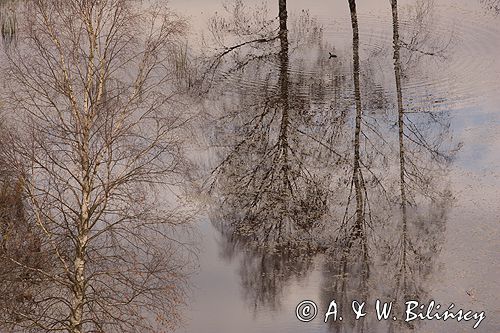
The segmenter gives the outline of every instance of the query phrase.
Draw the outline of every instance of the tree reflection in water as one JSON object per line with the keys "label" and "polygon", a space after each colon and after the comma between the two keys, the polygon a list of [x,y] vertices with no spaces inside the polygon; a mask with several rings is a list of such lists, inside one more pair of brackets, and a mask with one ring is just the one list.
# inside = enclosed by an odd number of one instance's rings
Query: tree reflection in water
{"label": "tree reflection in water", "polygon": [[[221,198],[223,209],[219,210],[228,216],[223,219],[229,222],[223,225],[240,238],[257,246],[286,249],[304,247],[308,250],[314,250],[314,236],[327,209],[327,184],[323,181],[324,175],[311,171],[313,153],[307,145],[312,139],[307,127],[316,120],[306,111],[309,101],[302,98],[298,92],[299,86],[293,83],[289,76],[293,74],[289,69],[289,45],[286,21],[287,17],[285,2],[280,2],[280,49],[277,64],[271,62],[268,67],[258,64],[252,67],[252,75],[257,78],[261,73],[264,77],[261,86],[256,88],[258,95],[242,93],[237,95],[237,100],[231,100],[218,124],[221,129],[216,141],[226,146],[220,165],[214,170],[217,192]],[[277,80],[273,80],[272,75],[268,76],[265,70],[277,72]]]}
{"label": "tree reflection in water", "polygon": [[[391,0],[393,27],[393,47],[394,73],[396,86],[398,125],[400,205],[400,215],[393,233],[396,237],[392,242],[386,257],[387,266],[393,274],[393,282],[387,296],[395,301],[397,311],[401,314],[405,300],[428,301],[425,282],[433,270],[435,256],[439,254],[444,237],[446,216],[450,203],[451,196],[448,190],[438,193],[438,184],[446,188],[442,183],[449,163],[453,157],[455,150],[445,146],[448,135],[449,122],[442,114],[426,113],[404,108],[402,79],[403,75],[401,52],[401,42],[400,38],[397,0]],[[414,48],[407,50],[407,64],[413,55],[422,46],[415,43]],[[401,331],[402,322],[391,323],[391,332]],[[413,324],[407,324],[408,328],[413,328]]]}
{"label": "tree reflection in water", "polygon": [[[279,31],[276,35],[280,43],[278,52],[264,42],[254,45],[259,56],[253,57],[244,52],[246,61],[234,63],[241,75],[216,122],[218,130],[213,140],[219,145],[220,162],[211,175],[211,193],[219,200],[211,219],[223,236],[223,253],[227,258],[242,252],[240,271],[245,298],[255,309],[261,306],[278,307],[284,291],[291,281],[303,276],[314,267],[315,257],[322,260],[321,308],[326,310],[332,298],[344,307],[355,299],[374,304],[375,300],[393,301],[399,319],[405,299],[427,300],[426,280],[433,271],[435,259],[441,248],[451,196],[446,184],[446,176],[450,161],[459,147],[452,144],[448,114],[405,103],[405,80],[422,66],[429,56],[446,62],[446,48],[428,33],[428,27],[418,28],[418,24],[427,24],[426,15],[432,14],[432,2],[418,1],[411,12],[415,24],[410,31],[400,31],[398,9],[396,0],[390,0],[393,24],[393,52],[379,52],[378,57],[392,56],[395,87],[366,81],[377,79],[360,74],[376,72],[375,58],[361,62],[359,23],[355,0],[348,0],[352,31],[352,68],[350,81],[339,63],[324,60],[327,43],[319,36],[314,46],[321,51],[310,61],[315,67],[309,78],[305,62],[295,58],[304,52],[293,33],[287,31],[286,1],[280,1]],[[329,322],[333,332],[373,331],[377,326],[394,331],[402,331],[401,322],[380,323],[374,318],[357,321],[346,312],[342,323]],[[292,59],[289,46],[295,45]],[[320,26],[309,31],[321,31]],[[382,93],[374,87],[383,87]]]}

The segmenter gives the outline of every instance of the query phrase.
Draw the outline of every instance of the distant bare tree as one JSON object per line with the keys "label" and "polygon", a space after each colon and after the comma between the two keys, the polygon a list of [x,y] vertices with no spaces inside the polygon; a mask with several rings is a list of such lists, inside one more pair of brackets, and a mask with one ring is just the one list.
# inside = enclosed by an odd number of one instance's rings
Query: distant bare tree
{"label": "distant bare tree", "polygon": [[153,6],[126,0],[31,0],[19,7],[18,47],[8,52],[5,76],[9,88],[4,97],[4,107],[14,116],[7,119],[19,130],[18,137],[7,137],[8,144],[1,153],[18,177],[14,198],[23,204],[25,223],[40,240],[38,251],[51,259],[50,263],[21,259],[4,250],[2,261],[7,261],[12,269],[28,271],[39,278],[28,282],[41,285],[23,307],[12,307],[0,302],[0,311],[5,327],[26,332],[157,332],[171,329],[180,323],[180,310],[186,290],[186,277],[190,270],[185,245],[172,234],[191,219],[189,212],[180,205],[177,194],[189,166],[184,156],[181,132],[188,119],[175,105],[173,99],[178,93],[173,82],[175,75],[172,53],[186,28],[184,22],[161,4]]}
{"label": "distant bare tree", "polygon": [[0,0],[0,28],[1,38],[7,48],[15,38],[16,34],[17,22],[14,7],[15,9],[15,1],[11,0]]}
{"label": "distant bare tree", "polygon": [[[0,156],[0,282],[0,308],[15,308],[27,310],[27,306],[31,301],[42,280],[42,276],[38,272],[24,268],[27,266],[36,267],[48,267],[48,257],[41,253],[41,239],[31,227],[26,218],[22,192],[23,187],[21,177],[15,174],[7,161]],[[0,115],[0,151],[5,148],[8,129],[1,123],[4,119]],[[3,311],[0,315],[0,320],[5,319]],[[23,263],[18,265],[15,263]]]}

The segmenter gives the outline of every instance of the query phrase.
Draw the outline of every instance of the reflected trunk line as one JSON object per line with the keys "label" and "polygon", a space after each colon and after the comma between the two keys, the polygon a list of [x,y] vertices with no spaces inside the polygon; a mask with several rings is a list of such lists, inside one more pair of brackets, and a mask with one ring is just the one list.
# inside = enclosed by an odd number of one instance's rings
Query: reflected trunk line
{"label": "reflected trunk line", "polygon": [[393,56],[394,62],[394,70],[397,94],[399,145],[400,173],[400,190],[401,200],[402,226],[402,266],[401,271],[403,282],[403,290],[406,290],[407,285],[406,280],[406,270],[407,260],[406,256],[407,248],[407,205],[405,173],[405,157],[404,134],[404,112],[402,91],[401,72],[400,47],[398,11],[398,7],[397,0],[391,0],[391,4],[393,24],[393,44],[394,52]]}
{"label": "reflected trunk line", "polygon": [[[283,186],[289,190],[284,192],[285,197],[284,200],[287,200],[288,196],[293,194],[293,189],[292,184],[289,178],[289,169],[290,171],[288,151],[289,149],[288,137],[289,115],[289,85],[288,68],[289,64],[288,45],[287,15],[286,0],[279,0],[279,15],[280,27],[279,34],[281,50],[280,51],[280,94],[282,113],[278,145],[280,151],[279,155],[282,159],[282,166],[281,166]],[[282,235],[283,221],[280,219],[279,224],[278,239],[281,239]]]}
{"label": "reflected trunk line", "polygon": [[288,35],[287,22],[288,18],[287,11],[287,7],[286,0],[279,0],[279,16],[280,26],[279,35],[281,47],[281,55],[286,54],[288,57]]}
{"label": "reflected trunk line", "polygon": [[[344,217],[339,234],[336,239],[336,242],[340,241],[339,266],[339,273],[342,292],[343,297],[347,297],[347,285],[351,280],[357,284],[356,289],[359,294],[365,299],[369,293],[368,286],[368,281],[370,273],[367,237],[365,230],[365,220],[366,190],[361,168],[362,164],[360,151],[362,130],[362,110],[360,86],[359,32],[356,8],[356,4],[354,0],[348,0],[350,10],[353,35],[353,73],[355,108],[356,112],[355,117],[355,124],[353,145],[354,153],[352,164],[353,169],[348,200]],[[356,205],[354,217],[354,222],[352,226],[348,225],[350,219],[348,216],[349,204],[353,195],[356,201]],[[360,280],[356,281],[356,277],[360,277]]]}
{"label": "reflected trunk line", "polygon": [[[393,24],[393,64],[397,104],[397,112],[399,163],[399,199],[400,219],[395,221],[397,236],[394,252],[397,256],[394,266],[394,284],[391,296],[398,305],[401,300],[416,299],[422,299],[426,297],[425,283],[432,269],[433,263],[432,258],[436,255],[438,238],[435,233],[443,223],[444,215],[434,218],[421,214],[418,208],[419,200],[414,199],[421,189],[421,194],[430,199],[429,213],[444,211],[447,206],[435,207],[434,204],[445,205],[446,198],[441,194],[434,196],[431,189],[434,179],[440,174],[432,174],[433,168],[425,161],[426,157],[438,165],[447,160],[435,158],[444,155],[438,150],[446,132],[438,133],[432,126],[436,124],[446,130],[446,125],[441,124],[432,112],[418,112],[411,110],[412,106],[404,106],[403,81],[405,71],[400,51],[403,47],[412,52],[418,51],[406,47],[400,36],[400,30],[397,0],[390,0]],[[390,323],[390,332],[401,331],[403,326],[413,330],[417,324],[401,321]],[[430,115],[430,122],[422,122],[423,115]],[[415,118],[408,116],[408,113],[420,113]],[[411,54],[409,54],[406,64],[410,63]],[[401,304],[398,311],[404,311]],[[408,214],[411,206],[413,214]],[[431,133],[424,130],[433,130]]]}
{"label": "reflected trunk line", "polygon": [[279,141],[280,156],[283,158],[283,171],[285,176],[284,179],[286,182],[284,185],[289,187],[290,191],[292,190],[290,182],[288,180],[288,148],[289,150],[288,139],[289,113],[289,85],[288,68],[289,64],[288,45],[287,17],[286,0],[279,0],[279,8],[280,30],[279,32],[281,49],[279,55],[280,53],[280,96],[282,111],[282,116],[280,128]]}
{"label": "reflected trunk line", "polygon": [[353,230],[349,247],[351,246],[353,241],[360,237],[364,238],[363,228],[364,212],[364,200],[362,187],[363,183],[360,161],[360,143],[362,114],[362,109],[360,87],[360,71],[359,48],[359,32],[356,8],[356,4],[354,0],[348,0],[350,11],[353,36],[353,74],[356,114],[356,118],[354,142],[353,183],[355,188],[356,202],[356,223]]}

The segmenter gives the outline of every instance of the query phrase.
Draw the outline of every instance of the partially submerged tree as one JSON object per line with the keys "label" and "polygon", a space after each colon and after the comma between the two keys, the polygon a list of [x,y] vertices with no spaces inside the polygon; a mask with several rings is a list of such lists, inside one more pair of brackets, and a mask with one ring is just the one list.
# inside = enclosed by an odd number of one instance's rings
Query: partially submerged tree
{"label": "partially submerged tree", "polygon": [[172,233],[191,219],[189,213],[180,206],[177,194],[188,169],[180,133],[188,120],[173,102],[177,92],[173,83],[175,65],[170,62],[173,50],[185,29],[185,23],[162,5],[149,5],[126,0],[31,0],[22,5],[18,14],[23,17],[18,29],[18,48],[8,51],[6,76],[10,89],[4,97],[5,107],[17,117],[11,120],[20,130],[18,138],[11,138],[10,143],[2,152],[20,178],[20,197],[24,203],[26,222],[40,239],[40,252],[53,259],[46,265],[18,260],[13,255],[2,258],[11,264],[40,276],[43,283],[25,307],[0,306],[7,326],[25,331],[110,332],[154,332],[175,327],[179,322],[189,266],[184,244],[172,237]]}

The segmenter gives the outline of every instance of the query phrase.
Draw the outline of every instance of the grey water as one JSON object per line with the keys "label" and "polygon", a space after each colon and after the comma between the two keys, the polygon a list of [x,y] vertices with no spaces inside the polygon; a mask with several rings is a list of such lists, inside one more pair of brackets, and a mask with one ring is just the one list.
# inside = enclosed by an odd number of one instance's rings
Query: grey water
{"label": "grey water", "polygon": [[[181,333],[352,332],[500,332],[500,259],[500,192],[500,18],[498,2],[473,0],[398,1],[397,18],[389,0],[356,1],[357,38],[354,29],[348,1],[288,0],[288,51],[259,43],[232,55],[218,68],[203,106],[207,114],[199,154],[213,188],[210,192],[211,207],[200,222],[200,271],[193,279],[193,289]],[[211,53],[239,42],[233,35],[218,44],[208,28],[213,15],[227,15],[220,0],[171,0],[169,6],[190,18],[192,39],[201,43],[192,47]],[[413,299],[427,305],[432,299],[446,309],[452,302],[457,310],[484,312],[485,318],[474,331],[475,320],[420,320],[404,323],[404,302]],[[249,39],[255,37],[256,22],[267,15],[271,21],[278,16],[278,1],[243,1],[241,37]],[[315,241],[316,248],[297,251],[269,250],[261,245],[271,237],[276,244],[286,236],[292,237],[301,234],[301,244]],[[303,300],[313,300],[318,306],[318,316],[308,323],[297,320],[295,307]],[[376,320],[374,306],[376,300],[393,301],[397,320]],[[331,300],[338,302],[344,321],[323,320]],[[354,319],[350,309],[352,300],[366,301],[366,318]]]}

